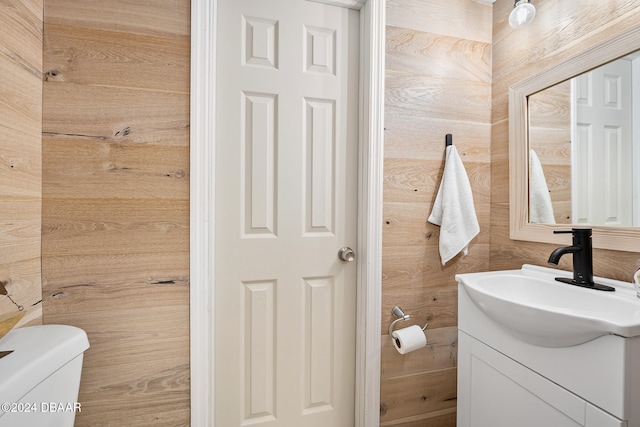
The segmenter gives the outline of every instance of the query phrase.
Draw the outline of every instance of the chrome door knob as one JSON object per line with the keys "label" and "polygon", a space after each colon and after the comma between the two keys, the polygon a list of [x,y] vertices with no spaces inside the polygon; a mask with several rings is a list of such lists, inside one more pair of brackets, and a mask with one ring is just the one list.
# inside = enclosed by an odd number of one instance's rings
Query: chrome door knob
{"label": "chrome door knob", "polygon": [[339,251],[338,253],[338,257],[343,261],[347,262],[351,262],[355,260],[355,254],[354,252],[351,248],[347,247],[342,247]]}

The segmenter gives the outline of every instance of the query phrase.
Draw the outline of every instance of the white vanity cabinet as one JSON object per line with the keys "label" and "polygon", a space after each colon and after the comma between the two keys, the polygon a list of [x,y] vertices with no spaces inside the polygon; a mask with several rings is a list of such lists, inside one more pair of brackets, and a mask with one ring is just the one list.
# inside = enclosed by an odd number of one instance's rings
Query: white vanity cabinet
{"label": "white vanity cabinet", "polygon": [[479,309],[466,293],[463,284],[458,284],[459,333],[458,338],[458,394],[457,427],[640,427],[640,337],[626,338],[614,335],[605,335],[585,343],[566,347],[547,347],[526,342],[515,335],[506,327],[491,319]]}
{"label": "white vanity cabinet", "polygon": [[458,343],[458,427],[627,427],[627,423],[609,414],[501,353],[459,330]]}

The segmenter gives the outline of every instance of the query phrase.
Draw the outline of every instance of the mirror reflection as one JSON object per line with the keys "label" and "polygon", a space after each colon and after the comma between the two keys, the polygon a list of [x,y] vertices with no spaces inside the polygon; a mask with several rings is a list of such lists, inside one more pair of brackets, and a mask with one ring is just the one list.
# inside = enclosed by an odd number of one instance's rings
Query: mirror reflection
{"label": "mirror reflection", "polygon": [[640,122],[637,118],[640,114],[640,50],[534,94],[528,96],[529,182],[529,223],[640,227]]}

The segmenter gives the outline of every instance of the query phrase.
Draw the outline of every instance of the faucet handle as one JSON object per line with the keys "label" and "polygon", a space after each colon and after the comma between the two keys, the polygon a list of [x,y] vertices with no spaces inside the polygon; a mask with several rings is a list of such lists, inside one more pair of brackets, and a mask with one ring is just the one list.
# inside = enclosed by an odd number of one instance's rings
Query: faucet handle
{"label": "faucet handle", "polygon": [[572,234],[575,236],[591,236],[592,234],[592,229],[590,228],[573,228],[570,230],[553,230],[554,235],[555,234]]}
{"label": "faucet handle", "polygon": [[574,232],[574,230],[553,230],[553,234],[573,234]]}

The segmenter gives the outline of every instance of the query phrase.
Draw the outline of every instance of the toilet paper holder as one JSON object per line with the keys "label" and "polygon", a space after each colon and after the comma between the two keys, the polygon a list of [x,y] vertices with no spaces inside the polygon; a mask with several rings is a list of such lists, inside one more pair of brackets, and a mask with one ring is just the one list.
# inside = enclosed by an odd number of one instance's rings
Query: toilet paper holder
{"label": "toilet paper holder", "polygon": [[[395,320],[390,324],[389,329],[389,335],[391,338],[393,330],[393,329],[396,324],[397,323],[403,321],[409,320],[410,319],[410,315],[404,313],[402,309],[398,306],[394,306],[391,312],[394,317],[396,317],[396,320]],[[428,323],[423,327],[421,328],[423,331],[428,327]]]}

